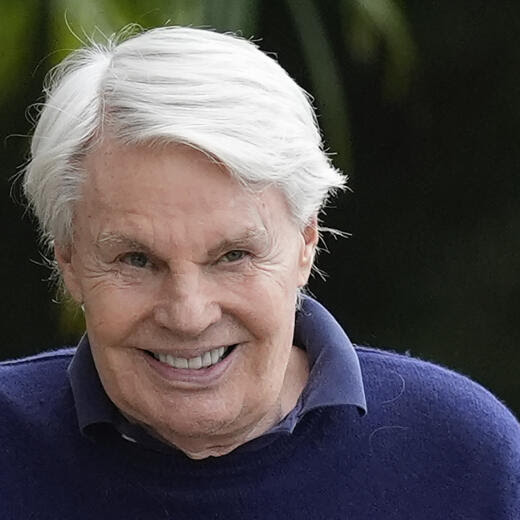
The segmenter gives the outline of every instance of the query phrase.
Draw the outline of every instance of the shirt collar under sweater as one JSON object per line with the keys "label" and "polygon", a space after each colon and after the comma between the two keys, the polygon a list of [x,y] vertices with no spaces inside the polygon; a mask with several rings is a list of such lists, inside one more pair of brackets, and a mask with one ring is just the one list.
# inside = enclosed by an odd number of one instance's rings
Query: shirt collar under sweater
{"label": "shirt collar under sweater", "polygon": [[[322,407],[333,406],[356,406],[362,414],[366,412],[366,403],[360,367],[356,352],[343,330],[333,317],[321,304],[309,297],[304,297],[301,309],[297,312],[295,325],[294,344],[307,352],[310,368],[310,372],[307,384],[294,409],[277,424],[261,436],[242,445],[239,450],[256,450],[275,440],[278,436],[291,434],[302,417],[312,410]],[[161,451],[170,451],[175,448],[166,445],[145,432],[142,428],[127,421],[108,397],[103,388],[94,364],[87,335],[80,341],[68,371],[76,408],[79,426],[83,434],[95,438],[116,431],[129,441],[137,442],[148,448]]]}

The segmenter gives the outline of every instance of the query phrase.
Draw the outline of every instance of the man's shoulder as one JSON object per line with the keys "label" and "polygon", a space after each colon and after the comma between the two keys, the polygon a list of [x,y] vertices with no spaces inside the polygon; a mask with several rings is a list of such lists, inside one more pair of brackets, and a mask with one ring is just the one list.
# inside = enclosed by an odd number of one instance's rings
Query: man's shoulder
{"label": "man's shoulder", "polygon": [[11,359],[0,362],[0,398],[19,401],[29,400],[42,394],[51,392],[64,385],[67,380],[67,368],[76,349],[67,347],[43,352],[39,354],[17,359]]}
{"label": "man's shoulder", "polygon": [[506,406],[487,389],[467,376],[438,364],[423,360],[419,358],[386,350],[356,346],[367,390],[371,395],[372,401],[398,404],[400,399],[408,399],[419,412],[423,409],[431,413],[437,410],[454,413],[460,416],[470,417],[475,413],[480,420],[483,412],[490,418],[502,418],[507,421],[513,420],[514,425],[518,423]]}
{"label": "man's shoulder", "polygon": [[9,375],[24,374],[31,372],[35,372],[39,373],[42,370],[54,370],[67,367],[76,349],[75,347],[60,347],[62,348],[47,350],[37,354],[21,358],[17,358],[0,361],[0,373],[4,376],[8,377]]}
{"label": "man's shoulder", "polygon": [[451,457],[456,453],[463,457],[471,457],[476,464],[488,465],[498,470],[510,467],[516,478],[520,479],[520,424],[511,411],[497,398],[480,384],[459,373],[439,365],[410,356],[366,347],[358,347],[357,351],[362,369],[367,397],[368,417],[372,414],[375,429],[391,425],[393,434],[407,436],[409,441],[420,443],[423,448],[427,446],[432,455],[437,451]]}
{"label": "man's shoulder", "polygon": [[50,351],[24,358],[4,361],[0,363],[0,430],[0,442],[5,449],[0,450],[0,455],[5,457],[7,452],[19,455],[24,446],[39,446],[43,443],[52,443],[52,439],[63,438],[65,430],[69,432],[75,419],[75,410],[67,370],[75,349],[68,348]]}
{"label": "man's shoulder", "polygon": [[76,350],[76,346],[62,346],[60,347],[46,349],[38,353],[18,358],[6,359],[0,362],[0,366],[4,366],[29,363],[62,358],[67,357],[69,358],[73,356]]}

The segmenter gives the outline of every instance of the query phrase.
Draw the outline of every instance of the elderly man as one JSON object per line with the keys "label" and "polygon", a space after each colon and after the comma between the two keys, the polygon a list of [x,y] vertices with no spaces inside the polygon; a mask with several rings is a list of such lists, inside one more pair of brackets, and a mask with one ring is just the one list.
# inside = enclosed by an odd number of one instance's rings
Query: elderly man
{"label": "elderly man", "polygon": [[0,368],[1,437],[0,502],[3,519],[343,519],[520,519],[520,426],[510,412],[482,387],[449,370],[396,354],[353,346],[335,320],[319,303],[301,294],[312,268],[319,235],[318,214],[329,195],[345,183],[323,151],[314,113],[306,96],[275,61],[241,38],[203,30],[171,27],[152,30],[121,42],[77,51],[55,73],[32,140],[31,159],[25,174],[26,194],[54,256],[67,292],[84,309],[87,331],[77,347],[3,363]]}

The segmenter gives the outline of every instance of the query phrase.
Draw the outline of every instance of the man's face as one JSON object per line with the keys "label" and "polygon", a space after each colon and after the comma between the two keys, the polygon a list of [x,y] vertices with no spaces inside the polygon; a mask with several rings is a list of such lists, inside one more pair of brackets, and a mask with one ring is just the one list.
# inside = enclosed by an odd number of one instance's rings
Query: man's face
{"label": "man's face", "polygon": [[127,417],[148,427],[155,434],[179,446],[192,446],[194,452],[210,445],[223,447],[265,423],[264,430],[279,419],[289,382],[293,355],[292,341],[297,288],[307,282],[317,235],[314,223],[302,232],[291,220],[284,199],[277,189],[270,187],[257,194],[250,193],[202,153],[181,145],[168,145],[161,148],[127,147],[106,141],[84,160],[88,176],[81,201],[76,204],[73,246],[55,249],[66,284],[74,299],[84,303],[87,329],[97,370],[109,397]]}

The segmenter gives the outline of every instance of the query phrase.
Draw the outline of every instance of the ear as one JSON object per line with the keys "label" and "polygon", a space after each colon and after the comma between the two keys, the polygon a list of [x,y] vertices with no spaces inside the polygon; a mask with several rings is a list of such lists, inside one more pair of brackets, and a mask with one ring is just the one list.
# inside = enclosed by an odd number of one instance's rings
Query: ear
{"label": "ear", "polygon": [[303,241],[300,258],[298,286],[302,287],[306,285],[313,265],[317,244],[319,239],[319,234],[317,221],[317,217],[315,214],[302,231]]}
{"label": "ear", "polygon": [[66,289],[74,300],[79,304],[83,303],[83,298],[79,274],[77,271],[74,260],[74,251],[72,245],[62,246],[64,245],[55,245],[54,250],[55,260],[57,261]]}

